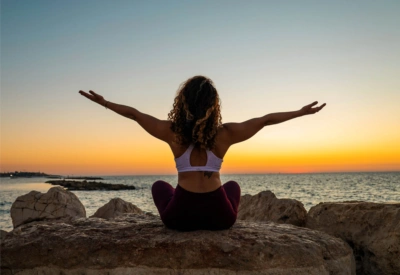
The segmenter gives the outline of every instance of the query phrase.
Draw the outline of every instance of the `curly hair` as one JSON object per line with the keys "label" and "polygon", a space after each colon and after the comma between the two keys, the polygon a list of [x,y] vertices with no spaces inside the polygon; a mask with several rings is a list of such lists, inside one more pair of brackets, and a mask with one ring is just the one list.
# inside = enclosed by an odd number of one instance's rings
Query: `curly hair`
{"label": "curly hair", "polygon": [[222,119],[220,111],[220,101],[218,93],[210,79],[203,76],[194,76],[181,84],[175,97],[172,110],[168,113],[168,120],[172,121],[171,129],[175,134],[176,142],[182,145],[193,144],[201,148],[210,150],[214,148],[217,131],[222,123]]}

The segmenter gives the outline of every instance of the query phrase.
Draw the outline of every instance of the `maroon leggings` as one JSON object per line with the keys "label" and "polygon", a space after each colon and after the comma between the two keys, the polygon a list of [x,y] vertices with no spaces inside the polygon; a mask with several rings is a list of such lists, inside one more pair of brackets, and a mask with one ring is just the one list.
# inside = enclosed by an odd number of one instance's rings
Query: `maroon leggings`
{"label": "maroon leggings", "polygon": [[154,183],[152,187],[152,193],[153,199],[163,222],[168,228],[185,231],[198,230],[221,230],[230,228],[236,221],[238,207],[240,199],[240,186],[234,181],[229,181],[221,187],[214,191],[205,193],[198,193],[190,192],[177,185],[176,189],[172,187],[169,183],[159,180]]}

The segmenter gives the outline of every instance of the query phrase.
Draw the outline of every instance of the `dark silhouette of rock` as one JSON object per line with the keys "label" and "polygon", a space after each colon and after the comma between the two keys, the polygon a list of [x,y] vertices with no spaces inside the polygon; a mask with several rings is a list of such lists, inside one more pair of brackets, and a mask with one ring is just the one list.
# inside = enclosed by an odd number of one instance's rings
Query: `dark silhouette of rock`
{"label": "dark silhouette of rock", "polygon": [[181,232],[168,229],[162,224],[159,217],[147,215],[127,214],[111,220],[95,218],[84,218],[73,220],[68,224],[48,221],[40,223],[23,225],[7,234],[1,245],[1,270],[14,274],[21,272],[25,274],[229,274],[295,274],[299,275],[342,274],[355,274],[355,265],[351,248],[343,241],[321,232],[285,224],[239,221],[230,230],[216,231],[203,231]]}
{"label": "dark silhouette of rock", "polygon": [[76,177],[72,176],[71,178],[71,176],[67,176],[65,179],[75,180],[76,179],[91,180],[103,180],[103,178],[99,177],[90,176],[84,177],[78,177],[80,176]]}
{"label": "dark silhouette of rock", "polygon": [[54,187],[49,189],[47,193],[43,193],[36,191],[32,191],[29,193],[19,197],[16,200],[12,205],[10,212],[14,228],[26,223],[50,219],[61,219],[59,218],[71,219],[83,217],[86,217],[86,212],[84,207],[75,194],[72,193],[60,187]]}
{"label": "dark silhouette of rock", "polygon": [[118,216],[128,213],[142,214],[144,212],[143,211],[131,203],[125,201],[119,198],[113,198],[106,204],[98,209],[91,217],[94,217],[106,219],[112,219]]}
{"label": "dark silhouette of rock", "polygon": [[290,224],[298,226],[304,226],[307,214],[307,212],[301,202],[293,199],[279,199],[270,191],[263,191],[253,196],[249,195],[242,196],[240,202],[238,212],[238,219],[249,221],[272,221],[277,223]]}
{"label": "dark silhouette of rock", "polygon": [[1,243],[5,238],[8,233],[8,232],[4,230],[0,230],[0,245]]}
{"label": "dark silhouette of rock", "polygon": [[322,231],[342,239],[349,243],[353,250],[357,265],[357,274],[391,275],[400,274],[400,204],[387,204],[364,202],[339,202],[337,203],[321,203],[311,208],[308,214],[306,226],[309,228]]}
{"label": "dark silhouette of rock", "polygon": [[50,180],[45,182],[54,185],[58,185],[62,186],[66,188],[70,191],[83,191],[104,190],[114,190],[112,191],[121,190],[132,190],[136,189],[135,187],[131,185],[117,184],[112,184],[93,181],[89,181],[83,180],[84,181],[64,180]]}

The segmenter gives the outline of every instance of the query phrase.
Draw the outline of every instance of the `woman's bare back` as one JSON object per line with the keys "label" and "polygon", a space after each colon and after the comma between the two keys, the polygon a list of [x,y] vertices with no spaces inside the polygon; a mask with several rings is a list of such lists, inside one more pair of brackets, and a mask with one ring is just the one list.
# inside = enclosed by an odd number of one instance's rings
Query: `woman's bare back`
{"label": "woman's bare back", "polygon": [[[211,192],[217,189],[222,185],[219,172],[197,171],[191,171],[187,172],[182,172],[178,173],[178,183],[180,186],[188,191],[199,193]],[[208,159],[208,155],[206,150],[198,147],[194,147],[190,155],[190,166],[206,166]],[[223,142],[223,138],[218,138],[220,134],[220,130],[217,135],[215,147],[211,151],[217,158],[223,159],[227,151],[228,147]],[[179,145],[172,141],[170,146],[173,153],[175,159],[181,157],[187,150],[190,145]]]}

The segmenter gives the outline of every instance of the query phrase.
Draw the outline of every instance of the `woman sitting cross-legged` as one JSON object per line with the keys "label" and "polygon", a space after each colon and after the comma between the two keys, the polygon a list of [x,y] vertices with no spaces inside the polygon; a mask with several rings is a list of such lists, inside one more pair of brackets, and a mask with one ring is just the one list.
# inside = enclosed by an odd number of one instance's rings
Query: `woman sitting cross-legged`
{"label": "woman sitting cross-legged", "polygon": [[240,186],[234,181],[229,181],[225,184],[221,184],[220,175],[221,165],[224,157],[231,145],[247,140],[253,136],[265,126],[280,123],[298,117],[315,113],[321,110],[325,104],[315,108],[316,102],[305,106],[299,110],[290,112],[273,113],[239,123],[222,123],[219,97],[216,89],[210,79],[203,76],[196,76],[189,79],[180,86],[167,120],[160,120],[131,107],[118,104],[107,101],[101,96],[92,91],[86,92],[80,90],[80,94],[97,103],[121,115],[134,120],[151,135],[165,142],[169,145],[175,159],[178,176],[178,182],[175,188],[168,183],[160,180],[155,182],[152,187],[153,200],[159,212],[162,221],[169,228],[186,231],[202,229],[213,230],[220,230],[229,228],[235,223],[240,199]]}

